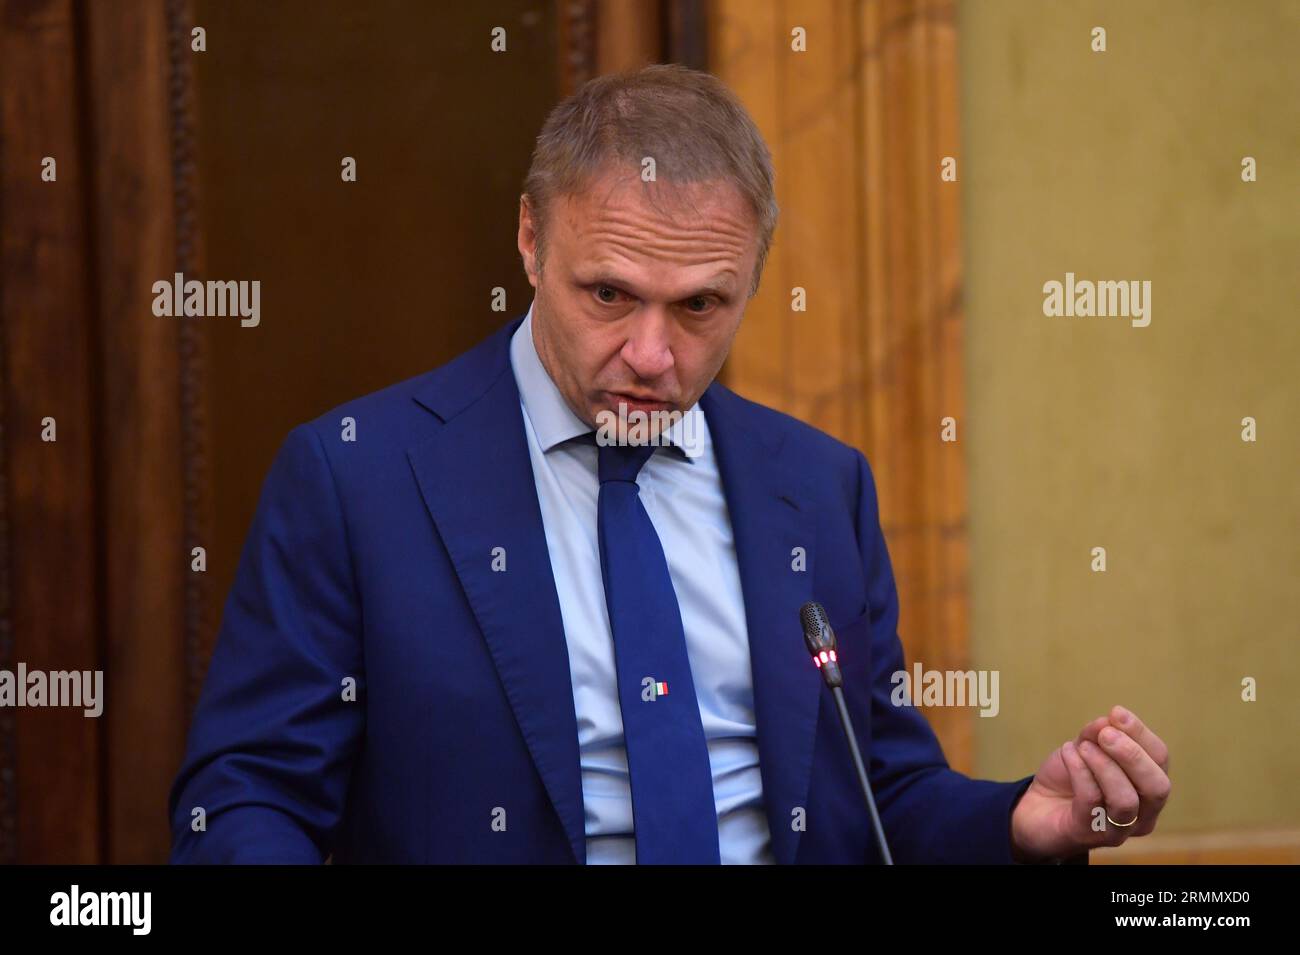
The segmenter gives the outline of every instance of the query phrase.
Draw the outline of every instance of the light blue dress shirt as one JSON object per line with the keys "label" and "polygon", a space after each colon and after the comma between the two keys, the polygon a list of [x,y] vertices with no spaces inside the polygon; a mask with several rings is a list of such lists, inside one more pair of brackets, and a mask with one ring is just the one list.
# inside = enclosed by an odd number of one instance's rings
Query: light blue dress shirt
{"label": "light blue dress shirt", "polygon": [[[680,610],[710,761],[723,864],[774,862],[763,804],[746,617],[731,524],[705,417],[697,402],[670,433],[692,456],[679,447],[658,447],[637,477],[641,498],[662,543]],[[592,431],[570,408],[538,357],[532,334],[532,305],[512,339],[510,356],[520,395],[531,464],[565,631],[578,730],[588,864],[636,862],[632,804],[617,687],[614,648],[605,601],[597,535],[597,448],[572,439]]]}

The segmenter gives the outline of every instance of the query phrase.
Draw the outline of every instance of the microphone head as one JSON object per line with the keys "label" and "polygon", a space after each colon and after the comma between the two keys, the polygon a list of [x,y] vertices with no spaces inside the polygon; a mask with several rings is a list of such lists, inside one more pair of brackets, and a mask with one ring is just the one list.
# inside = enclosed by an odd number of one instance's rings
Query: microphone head
{"label": "microphone head", "polygon": [[816,656],[824,649],[829,650],[836,648],[836,639],[824,609],[818,602],[808,602],[801,607],[800,617],[806,644],[810,653]]}
{"label": "microphone head", "polygon": [[837,641],[824,609],[818,602],[807,602],[800,608],[800,618],[806,646],[815,664],[821,672],[825,681],[830,687],[842,686],[842,678],[838,664]]}

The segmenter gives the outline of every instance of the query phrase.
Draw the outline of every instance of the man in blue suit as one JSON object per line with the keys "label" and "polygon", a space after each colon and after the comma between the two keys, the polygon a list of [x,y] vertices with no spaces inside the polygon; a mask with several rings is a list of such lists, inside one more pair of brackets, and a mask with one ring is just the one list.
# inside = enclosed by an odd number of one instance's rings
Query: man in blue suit
{"label": "man in blue suit", "polygon": [[847,701],[895,861],[966,863],[1086,861],[1086,850],[1150,831],[1169,794],[1166,745],[1133,714],[1118,706],[1049,755],[1033,776],[1005,783],[971,779],[950,769],[925,718],[892,699],[892,675],[906,669],[896,629],[899,608],[870,469],[862,453],[792,418],[739,397],[715,381],[761,272],[776,220],[769,152],[743,108],[714,77],[676,67],[595,79],[554,111],[541,134],[520,205],[519,247],[535,296],[529,311],[444,367],[344,405],[290,432],[264,484],[170,804],[175,861],[225,862],[804,863],[867,863],[879,860],[835,704],[804,647],[798,612],[807,601],[821,602],[837,635]]}

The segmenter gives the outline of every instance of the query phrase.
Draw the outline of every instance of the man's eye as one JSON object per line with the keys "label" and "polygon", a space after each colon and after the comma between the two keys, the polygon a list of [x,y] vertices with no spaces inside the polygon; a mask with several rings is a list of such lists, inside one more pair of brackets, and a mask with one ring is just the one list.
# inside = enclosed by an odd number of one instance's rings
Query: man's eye
{"label": "man's eye", "polygon": [[[599,300],[605,304],[613,304],[617,301],[618,291],[610,286],[604,285],[596,287],[596,294]],[[605,291],[609,293],[611,297],[607,298],[604,295]]]}
{"label": "man's eye", "polygon": [[[696,314],[704,314],[711,308],[713,304],[709,296],[695,296],[686,300],[688,310]],[[694,307],[698,304],[700,307]]]}

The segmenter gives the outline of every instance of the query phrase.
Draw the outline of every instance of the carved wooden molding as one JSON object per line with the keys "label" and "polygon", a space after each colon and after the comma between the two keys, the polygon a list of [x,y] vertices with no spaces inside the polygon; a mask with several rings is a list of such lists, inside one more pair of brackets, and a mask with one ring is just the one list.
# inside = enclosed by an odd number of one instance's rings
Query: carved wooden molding
{"label": "carved wooden molding", "polygon": [[697,69],[707,69],[707,4],[704,0],[580,0],[558,0],[560,43],[560,96],[567,96],[595,75],[634,69],[653,63],[676,62]]}
{"label": "carved wooden molding", "polygon": [[[195,148],[196,122],[190,46],[193,17],[190,0],[167,0],[169,93],[168,102],[172,172],[176,269],[190,276],[201,272],[201,244],[198,217],[198,194]],[[179,397],[181,413],[181,479],[183,487],[184,554],[210,544],[211,508],[209,479],[205,376],[205,336],[200,325],[183,321],[179,326]],[[185,586],[184,645],[186,717],[191,716],[197,703],[215,637],[206,574],[188,572]]]}
{"label": "carved wooden molding", "polygon": [[[13,672],[17,664],[11,614],[10,537],[8,517],[7,446],[7,404],[5,397],[7,392],[5,322],[0,321],[0,668]],[[11,865],[17,863],[16,748],[16,732],[13,712],[7,708],[0,711],[0,865]],[[0,224],[5,223],[4,210],[0,204]]]}
{"label": "carved wooden molding", "polygon": [[597,6],[595,0],[558,0],[560,97],[569,95],[597,73]]}

